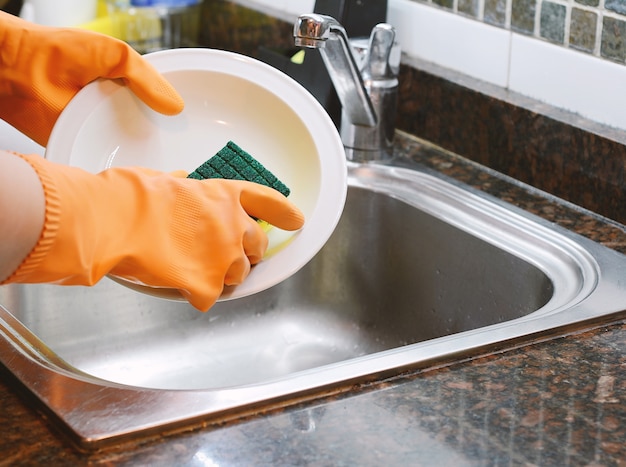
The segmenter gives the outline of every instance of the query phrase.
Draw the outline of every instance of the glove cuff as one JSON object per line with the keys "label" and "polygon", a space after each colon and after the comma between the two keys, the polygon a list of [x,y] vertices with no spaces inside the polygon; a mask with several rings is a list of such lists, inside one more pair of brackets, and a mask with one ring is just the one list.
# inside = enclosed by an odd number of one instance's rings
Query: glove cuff
{"label": "glove cuff", "polygon": [[47,172],[41,162],[43,160],[40,156],[34,155],[23,155],[14,153],[23,159],[33,167],[42,184],[45,197],[45,219],[43,228],[37,243],[28,255],[16,270],[4,281],[0,285],[7,283],[20,283],[29,282],[29,278],[33,271],[36,271],[50,250],[56,239],[60,224],[61,210],[61,204],[59,194],[54,179]]}

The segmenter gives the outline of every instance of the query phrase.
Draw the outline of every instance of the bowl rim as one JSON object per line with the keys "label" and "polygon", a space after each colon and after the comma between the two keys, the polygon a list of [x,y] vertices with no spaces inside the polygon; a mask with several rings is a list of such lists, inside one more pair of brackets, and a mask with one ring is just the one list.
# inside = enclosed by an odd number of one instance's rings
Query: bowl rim
{"label": "bowl rim", "polygon": [[[144,55],[145,59],[161,73],[198,70],[223,73],[244,79],[270,92],[285,103],[305,124],[317,149],[320,174],[320,184],[318,198],[302,229],[294,234],[289,244],[266,260],[254,266],[249,276],[239,286],[226,286],[218,301],[240,298],[260,292],[285,280],[298,271],[314,257],[330,237],[340,219],[345,203],[347,191],[347,164],[343,144],[333,121],[315,97],[299,83],[283,72],[257,59],[234,52],[204,48],[186,48],[162,50]],[[124,85],[117,80],[98,79],[80,90],[61,113],[52,131],[44,156],[50,160],[70,165],[74,138],[78,133],[90,111],[82,104],[97,98],[104,99]],[[169,299],[183,299],[178,292],[171,289],[159,289],[139,285],[136,289]]]}

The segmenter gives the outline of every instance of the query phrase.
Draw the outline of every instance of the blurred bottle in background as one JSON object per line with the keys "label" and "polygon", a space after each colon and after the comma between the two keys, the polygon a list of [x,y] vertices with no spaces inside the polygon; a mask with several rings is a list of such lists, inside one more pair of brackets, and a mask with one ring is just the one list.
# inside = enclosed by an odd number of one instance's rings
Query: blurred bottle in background
{"label": "blurred bottle in background", "polygon": [[195,47],[198,43],[201,0],[24,0],[19,15],[28,21],[48,26],[79,27],[110,35],[127,42],[140,53],[146,53],[163,49],[186,47]]}
{"label": "blurred bottle in background", "polygon": [[136,8],[130,4],[130,0],[106,0],[106,9],[104,15],[99,15],[98,20],[93,24],[88,24],[84,27],[108,34],[125,41],[142,54],[162,49],[162,40],[163,32],[159,14],[154,8]]}
{"label": "blurred bottle in background", "polygon": [[74,26],[91,21],[96,17],[97,4],[97,0],[25,0],[21,8],[20,16],[28,21],[48,26]]}
{"label": "blurred bottle in background", "polygon": [[200,0],[107,0],[107,13],[112,21],[113,35],[127,42],[141,53],[152,52],[156,50],[184,47],[193,47],[197,45],[200,14]]}
{"label": "blurred bottle in background", "polygon": [[106,13],[111,23],[112,35],[126,41],[141,53],[145,53],[163,49],[186,47],[193,47],[197,45],[200,13],[200,0],[106,0]]}
{"label": "blurred bottle in background", "polygon": [[156,9],[161,20],[162,28],[162,33],[161,48],[168,48],[192,47],[197,45],[200,14],[200,0],[131,0],[131,3],[140,8],[151,7]]}

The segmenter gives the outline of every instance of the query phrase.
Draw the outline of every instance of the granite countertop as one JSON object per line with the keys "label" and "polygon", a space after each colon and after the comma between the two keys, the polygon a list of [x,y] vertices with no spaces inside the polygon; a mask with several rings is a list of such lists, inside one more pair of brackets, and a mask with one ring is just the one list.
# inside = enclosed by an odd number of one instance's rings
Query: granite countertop
{"label": "granite countertop", "polygon": [[[220,425],[117,446],[104,452],[86,453],[77,450],[19,386],[4,371],[0,386],[0,465],[83,465],[87,463],[111,465],[554,465],[582,465],[605,466],[622,465],[626,453],[626,315],[622,314],[609,323],[554,336],[536,343],[432,369],[402,375],[362,387],[340,396],[322,398]],[[398,135],[397,154],[501,198],[617,250],[626,252],[626,234],[620,225],[542,193],[470,161],[403,134]]]}

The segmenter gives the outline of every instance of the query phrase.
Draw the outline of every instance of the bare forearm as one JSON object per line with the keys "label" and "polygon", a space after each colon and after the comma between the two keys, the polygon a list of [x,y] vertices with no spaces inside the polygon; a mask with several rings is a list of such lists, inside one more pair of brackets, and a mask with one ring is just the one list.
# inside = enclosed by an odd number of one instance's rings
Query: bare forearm
{"label": "bare forearm", "polygon": [[44,225],[45,207],[45,199],[43,190],[40,180],[33,168],[23,159],[11,153],[0,150],[0,281],[4,280],[16,269],[37,243]]}

